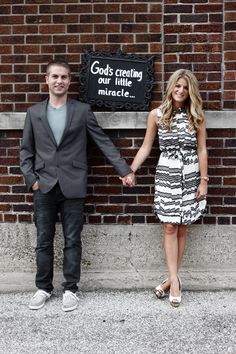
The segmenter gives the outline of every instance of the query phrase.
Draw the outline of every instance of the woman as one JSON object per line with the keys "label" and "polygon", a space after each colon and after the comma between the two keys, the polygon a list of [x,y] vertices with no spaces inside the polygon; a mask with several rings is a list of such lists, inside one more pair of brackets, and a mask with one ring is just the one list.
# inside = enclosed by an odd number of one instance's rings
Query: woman
{"label": "woman", "polygon": [[[173,73],[168,82],[163,101],[160,107],[151,111],[148,117],[146,134],[143,143],[130,166],[135,173],[149,155],[158,130],[161,154],[157,165],[155,181],[154,212],[163,224],[164,240],[164,248],[169,276],[153,290],[158,298],[163,298],[169,291],[169,300],[172,306],[179,307],[181,300],[181,283],[178,274],[185,249],[187,225],[196,221],[205,211],[208,182],[207,167],[206,129],[201,97],[199,92],[197,79],[190,70],[180,69]],[[129,178],[125,182],[129,185],[133,185],[135,181]]]}

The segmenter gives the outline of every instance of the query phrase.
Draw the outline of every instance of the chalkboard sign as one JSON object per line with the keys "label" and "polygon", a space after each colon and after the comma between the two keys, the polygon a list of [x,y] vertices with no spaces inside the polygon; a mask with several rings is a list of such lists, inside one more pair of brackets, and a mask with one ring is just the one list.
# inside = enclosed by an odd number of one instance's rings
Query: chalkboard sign
{"label": "chalkboard sign", "polygon": [[153,76],[154,76],[153,70],[154,58],[146,56],[141,56],[126,54],[120,51],[115,53],[105,52],[98,52],[86,51],[83,56],[79,75],[80,89],[80,94],[79,99],[84,102],[88,103],[92,106],[100,107],[104,106],[113,110],[140,110],[144,111],[149,109],[149,105],[151,100],[151,92],[154,82]]}

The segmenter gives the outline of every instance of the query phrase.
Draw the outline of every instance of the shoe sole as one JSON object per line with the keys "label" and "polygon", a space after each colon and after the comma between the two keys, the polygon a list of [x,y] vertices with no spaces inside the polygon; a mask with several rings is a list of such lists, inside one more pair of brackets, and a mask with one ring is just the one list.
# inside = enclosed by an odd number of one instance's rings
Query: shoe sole
{"label": "shoe sole", "polygon": [[39,306],[30,306],[29,304],[29,309],[32,310],[38,310],[44,307],[45,303]]}
{"label": "shoe sole", "polygon": [[176,302],[170,302],[171,306],[176,308],[180,306],[180,303],[176,303],[178,302],[174,303]]}
{"label": "shoe sole", "polygon": [[69,312],[74,310],[79,306],[77,305],[74,306],[69,308],[66,308],[62,306],[62,310],[65,312]]}

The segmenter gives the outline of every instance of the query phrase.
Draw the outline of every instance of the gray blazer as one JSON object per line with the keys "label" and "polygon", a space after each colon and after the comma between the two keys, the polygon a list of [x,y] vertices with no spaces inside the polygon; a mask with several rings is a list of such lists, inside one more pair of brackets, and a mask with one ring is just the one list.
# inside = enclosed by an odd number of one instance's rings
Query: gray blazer
{"label": "gray blazer", "polygon": [[98,124],[96,119],[89,105],[72,99],[68,98],[67,105],[67,116],[66,125],[59,146],[56,142],[48,122],[46,114],[48,99],[31,107],[27,111],[22,142],[20,149],[20,166],[25,179],[28,190],[30,191],[33,184],[38,180],[40,189],[44,193],[49,192],[58,181],[62,191],[66,198],[82,198],[86,196],[87,184],[87,133],[89,134],[116,170],[118,174],[123,177],[132,171],[120,154],[109,138]]}

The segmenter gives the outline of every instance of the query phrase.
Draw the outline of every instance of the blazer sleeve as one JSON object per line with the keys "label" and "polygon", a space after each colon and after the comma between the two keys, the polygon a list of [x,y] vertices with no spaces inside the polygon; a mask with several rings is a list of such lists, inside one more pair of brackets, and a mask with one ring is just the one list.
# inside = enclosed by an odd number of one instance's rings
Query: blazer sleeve
{"label": "blazer sleeve", "polygon": [[30,114],[30,112],[28,109],[27,113],[24,126],[22,141],[20,148],[20,167],[25,179],[26,185],[28,190],[30,190],[32,185],[36,182],[37,178],[36,174],[34,172],[35,150],[34,134],[33,132]]}
{"label": "blazer sleeve", "polygon": [[108,136],[104,133],[103,129],[99,126],[95,116],[91,109],[91,107],[90,106],[88,110],[87,125],[87,130],[89,134],[100,149],[106,157],[116,170],[118,174],[122,177],[132,172],[131,168],[129,166],[126,162],[124,158],[121,157],[120,153],[114,145]]}

